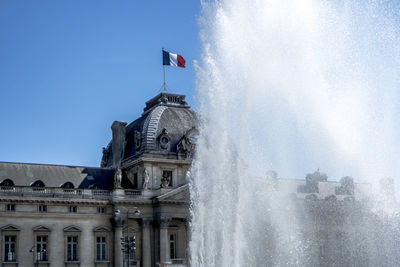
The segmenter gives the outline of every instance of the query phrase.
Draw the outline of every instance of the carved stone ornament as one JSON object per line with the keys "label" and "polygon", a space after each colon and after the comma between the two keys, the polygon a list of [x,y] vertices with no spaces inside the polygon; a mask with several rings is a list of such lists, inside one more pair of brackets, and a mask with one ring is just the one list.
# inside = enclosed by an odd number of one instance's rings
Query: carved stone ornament
{"label": "carved stone ornament", "polygon": [[347,176],[340,179],[340,186],[335,188],[335,194],[340,195],[354,195],[354,181],[352,177]]}
{"label": "carved stone ornament", "polygon": [[169,217],[165,217],[163,216],[159,218],[158,221],[160,228],[168,228],[169,223],[171,220],[171,218]]}
{"label": "carved stone ornament", "polygon": [[178,144],[177,146],[177,150],[179,153],[183,153],[185,154],[185,158],[192,158],[194,154],[195,149],[198,137],[198,130],[195,128],[193,128],[186,132],[186,133],[182,138]]}
{"label": "carved stone ornament", "polygon": [[139,151],[141,147],[141,133],[138,131],[134,131],[134,139],[135,147],[136,151]]}
{"label": "carved stone ornament", "polygon": [[109,155],[109,151],[104,147],[102,149],[103,157],[102,155],[101,166],[102,168],[106,167],[108,162]]}
{"label": "carved stone ornament", "polygon": [[115,173],[114,178],[114,189],[119,189],[121,188],[122,178],[122,170],[119,168],[118,168]]}
{"label": "carved stone ornament", "polygon": [[307,174],[306,179],[306,184],[304,185],[300,185],[297,190],[298,192],[303,193],[319,193],[319,186],[318,188],[319,182],[326,182],[328,178],[328,176],[324,173],[320,172],[318,168],[318,170],[311,174]]}
{"label": "carved stone ornament", "polygon": [[147,189],[148,187],[149,179],[150,179],[147,169],[145,168],[143,172],[143,189]]}
{"label": "carved stone ornament", "polygon": [[167,188],[169,185],[170,181],[170,177],[168,173],[169,172],[165,172],[164,174],[163,172],[163,177],[161,179],[161,187],[163,188]]}
{"label": "carved stone ornament", "polygon": [[169,149],[170,143],[170,138],[168,134],[168,131],[164,128],[158,138],[160,147],[161,148],[166,150]]}
{"label": "carved stone ornament", "polygon": [[142,227],[144,228],[148,228],[152,226],[153,224],[153,219],[149,218],[143,218],[142,221]]}

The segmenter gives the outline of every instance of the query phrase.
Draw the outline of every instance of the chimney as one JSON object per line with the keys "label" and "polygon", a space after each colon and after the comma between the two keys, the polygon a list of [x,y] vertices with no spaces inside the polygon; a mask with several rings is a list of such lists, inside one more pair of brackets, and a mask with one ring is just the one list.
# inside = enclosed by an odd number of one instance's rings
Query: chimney
{"label": "chimney", "polygon": [[111,127],[112,131],[112,144],[113,164],[113,168],[119,168],[124,155],[125,145],[126,127],[127,123],[126,122],[114,121]]}

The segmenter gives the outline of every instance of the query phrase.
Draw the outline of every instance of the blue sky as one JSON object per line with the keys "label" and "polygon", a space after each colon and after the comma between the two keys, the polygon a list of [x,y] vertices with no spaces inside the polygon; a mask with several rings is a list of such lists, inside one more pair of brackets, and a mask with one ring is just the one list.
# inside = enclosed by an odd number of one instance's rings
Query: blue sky
{"label": "blue sky", "polygon": [[195,73],[193,67],[193,60],[198,59],[200,54],[197,19],[200,13],[200,1],[171,0],[167,1],[18,1],[5,0],[0,3],[0,161],[44,163],[70,165],[98,166],[101,158],[101,148],[107,145],[111,137],[110,125],[115,119],[130,122],[140,116],[146,101],[157,94],[162,84],[161,47],[180,54],[186,59],[187,69],[169,67],[167,71],[167,81],[170,91],[187,95],[189,103],[193,105]]}

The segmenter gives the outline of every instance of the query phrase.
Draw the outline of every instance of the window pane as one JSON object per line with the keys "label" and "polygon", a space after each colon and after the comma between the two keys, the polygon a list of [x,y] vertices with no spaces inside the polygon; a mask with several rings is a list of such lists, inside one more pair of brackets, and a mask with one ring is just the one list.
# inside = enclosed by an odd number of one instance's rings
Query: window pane
{"label": "window pane", "polygon": [[100,244],[97,244],[97,260],[100,260],[101,258],[101,254],[100,251],[101,253],[100,248]]}
{"label": "window pane", "polygon": [[106,248],[106,246],[103,242],[102,247],[102,260],[105,260],[106,258],[106,250],[105,252]]}

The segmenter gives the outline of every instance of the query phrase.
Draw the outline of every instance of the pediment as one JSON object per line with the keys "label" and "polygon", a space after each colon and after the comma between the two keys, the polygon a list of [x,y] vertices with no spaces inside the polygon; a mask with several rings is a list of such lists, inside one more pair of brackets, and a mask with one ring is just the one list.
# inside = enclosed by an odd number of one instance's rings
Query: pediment
{"label": "pediment", "polygon": [[190,201],[189,186],[186,184],[169,192],[158,197],[157,198],[158,201],[163,202],[170,202],[189,203]]}
{"label": "pediment", "polygon": [[99,226],[95,228],[92,230],[95,232],[109,232],[112,230],[108,227],[104,226]]}
{"label": "pediment", "polygon": [[37,231],[44,232],[50,232],[51,230],[51,229],[45,226],[41,225],[35,227],[34,226],[33,231],[39,232]]}
{"label": "pediment", "polygon": [[1,231],[20,231],[20,228],[19,227],[14,225],[9,224],[0,228]]}
{"label": "pediment", "polygon": [[83,231],[78,227],[73,225],[66,227],[63,229],[65,233],[66,232],[79,232]]}

